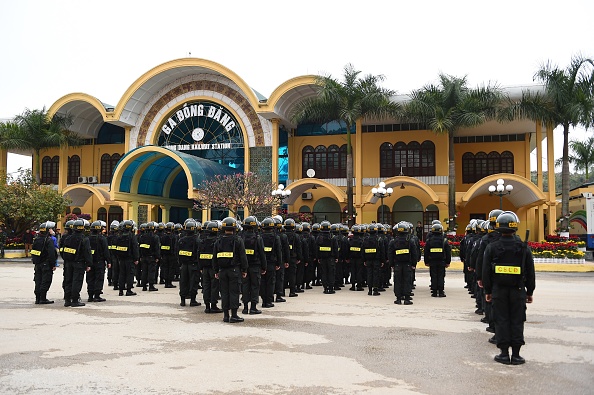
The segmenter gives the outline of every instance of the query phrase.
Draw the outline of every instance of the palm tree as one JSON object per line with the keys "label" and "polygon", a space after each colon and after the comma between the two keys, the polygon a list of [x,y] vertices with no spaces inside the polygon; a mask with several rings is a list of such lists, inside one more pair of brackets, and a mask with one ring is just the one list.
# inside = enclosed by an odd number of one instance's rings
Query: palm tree
{"label": "palm tree", "polygon": [[0,148],[7,150],[12,149],[18,150],[33,151],[35,155],[35,162],[33,168],[34,177],[37,183],[41,183],[40,174],[40,152],[44,149],[63,146],[76,146],[80,145],[82,141],[78,135],[68,129],[73,123],[72,116],[68,114],[64,115],[60,114],[56,114],[50,119],[45,108],[41,110],[34,110],[26,109],[22,114],[17,116],[11,121],[0,123]]}
{"label": "palm tree", "polygon": [[[369,75],[359,78],[361,72],[354,69],[353,64],[347,64],[344,69],[343,81],[339,81],[329,76],[318,76],[315,83],[320,87],[317,96],[303,100],[296,105],[291,114],[291,120],[297,124],[307,122],[323,123],[333,121],[337,121],[346,126],[346,146],[347,151],[346,174],[347,186],[346,190],[347,198],[347,207],[350,214],[354,213],[353,198],[353,162],[351,136],[352,130],[358,120],[366,118],[383,119],[398,116],[400,106],[396,103],[391,102],[390,98],[396,92],[379,86],[384,79],[383,75]],[[352,214],[349,218],[349,226],[353,221]]]}
{"label": "palm tree", "polygon": [[413,91],[410,95],[411,99],[405,106],[404,112],[406,118],[426,125],[428,129],[437,134],[446,134],[449,140],[448,145],[449,174],[448,193],[448,211],[449,217],[453,222],[448,223],[451,230],[455,230],[456,204],[455,196],[456,186],[456,177],[454,147],[454,137],[459,129],[478,126],[496,117],[497,109],[503,99],[503,96],[499,87],[492,85],[483,86],[472,89],[467,86],[466,76],[462,78],[441,74],[439,74],[439,85],[429,84],[418,90]]}
{"label": "palm tree", "polygon": [[569,173],[569,129],[578,126],[588,128],[593,125],[594,117],[594,60],[575,55],[566,69],[562,70],[548,62],[541,67],[535,74],[534,79],[544,84],[544,92],[536,92],[524,91],[520,101],[508,100],[508,106],[501,112],[500,119],[509,120],[527,118],[554,128],[558,126],[563,126],[562,181],[562,217],[561,229],[568,229],[570,180]]}
{"label": "palm tree", "polygon": [[[568,155],[568,162],[574,165],[576,170],[585,170],[585,182],[588,182],[589,178],[589,171],[594,163],[594,137],[590,137],[585,141],[573,140],[569,142],[569,147],[573,153]],[[562,166],[563,158],[560,158],[555,161],[555,166]]]}

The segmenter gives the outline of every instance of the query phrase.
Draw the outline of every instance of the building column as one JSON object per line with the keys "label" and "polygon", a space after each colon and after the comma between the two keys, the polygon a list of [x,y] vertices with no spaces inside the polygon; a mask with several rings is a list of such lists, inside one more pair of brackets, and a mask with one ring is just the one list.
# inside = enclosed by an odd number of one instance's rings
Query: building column
{"label": "building column", "polygon": [[1,149],[0,150],[0,173],[5,174],[7,173],[7,157],[8,153],[7,150]]}
{"label": "building column", "polygon": [[64,190],[67,186],[68,164],[68,146],[61,146],[60,149],[59,170],[58,189],[60,191]]}
{"label": "building column", "polygon": [[162,222],[165,223],[169,222],[170,215],[171,205],[161,205],[160,208],[161,208],[162,216]]}
{"label": "building column", "polygon": [[202,208],[202,214],[203,224],[206,221],[210,221],[210,210],[207,208]]}
{"label": "building column", "polygon": [[362,185],[363,173],[362,167],[363,161],[362,127],[362,122],[360,119],[356,121],[356,130],[354,150],[354,158],[353,158],[355,165],[354,173],[355,181],[355,192],[354,203],[356,207],[361,206],[363,197]]}
{"label": "building column", "polygon": [[130,202],[128,205],[128,218],[125,219],[133,220],[137,225],[138,223],[138,209],[139,203],[137,202]]}
{"label": "building column", "polygon": [[124,141],[125,145],[125,150],[124,148],[125,153],[128,153],[130,150],[130,137],[131,127],[124,127],[125,135]]}
{"label": "building column", "polygon": [[557,216],[555,178],[555,172],[554,163],[555,159],[554,152],[553,125],[546,125],[547,147],[547,160],[548,182],[548,191],[549,209],[548,222],[549,234],[552,234],[557,224]]}
{"label": "building column", "polygon": [[279,127],[280,121],[277,117],[272,120],[272,182],[274,187],[278,186],[279,180],[278,173],[279,151]]}

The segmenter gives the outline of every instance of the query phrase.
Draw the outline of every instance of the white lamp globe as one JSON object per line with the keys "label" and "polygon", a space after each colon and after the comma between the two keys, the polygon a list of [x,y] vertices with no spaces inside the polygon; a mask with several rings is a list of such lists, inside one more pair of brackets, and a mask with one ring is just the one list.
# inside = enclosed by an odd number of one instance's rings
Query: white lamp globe
{"label": "white lamp globe", "polygon": [[502,184],[498,184],[500,185],[497,185],[497,190],[498,192],[502,192],[504,190],[504,186]]}
{"label": "white lamp globe", "polygon": [[491,193],[495,192],[496,188],[494,185],[490,185],[488,189],[490,193],[491,191]]}
{"label": "white lamp globe", "polygon": [[386,185],[385,182],[384,183],[383,181],[379,183],[379,187],[381,188],[385,188]]}
{"label": "white lamp globe", "polygon": [[387,187],[387,192],[388,194],[392,194],[393,192],[393,188],[389,187],[388,189]]}
{"label": "white lamp globe", "polygon": [[378,189],[374,187],[373,189],[372,187],[372,193],[375,194],[378,192]]}
{"label": "white lamp globe", "polygon": [[513,185],[509,184],[507,185],[506,185],[505,189],[510,192],[513,190]]}

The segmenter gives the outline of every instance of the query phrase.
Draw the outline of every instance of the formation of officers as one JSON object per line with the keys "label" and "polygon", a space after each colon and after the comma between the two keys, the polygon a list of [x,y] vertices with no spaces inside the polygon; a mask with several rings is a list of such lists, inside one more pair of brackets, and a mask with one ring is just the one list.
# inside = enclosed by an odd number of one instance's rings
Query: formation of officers
{"label": "formation of officers", "polygon": [[[366,291],[369,296],[377,296],[394,282],[395,305],[412,305],[416,265],[423,258],[430,271],[432,297],[444,297],[445,272],[451,261],[451,249],[440,222],[434,221],[427,236],[423,255],[412,224],[402,220],[391,229],[388,225],[376,224],[347,226],[323,221],[319,224],[297,223],[292,219],[282,220],[281,216],[269,217],[260,222],[252,215],[240,223],[230,216],[221,221],[208,221],[203,224],[191,218],[180,224],[151,222],[141,225],[137,236],[134,221],[111,222],[107,236],[106,224],[101,221],[90,222],[83,220],[69,221],[64,225],[67,232],[57,245],[52,233],[55,224],[48,221],[40,226],[40,234],[34,241],[32,254],[35,265],[36,304],[54,303],[46,297],[57,262],[56,250],[64,259],[64,307],[77,307],[85,305],[80,298],[85,272],[89,302],[104,302],[102,295],[106,268],[109,285],[122,296],[135,296],[134,285],[148,292],[158,291],[156,284],[163,284],[167,288],[175,288],[173,280],[179,280],[180,305],[201,306],[197,299],[200,289],[206,313],[224,313],[223,322],[243,322],[238,311],[243,303],[242,314],[260,314],[258,303],[264,308],[273,308],[275,303],[285,302],[286,289],[290,298],[321,285],[325,294],[333,294],[349,283],[351,291]],[[496,335],[491,339],[502,351],[495,359],[499,362],[517,364],[524,363],[518,352],[523,343],[523,326],[526,302],[531,302],[534,288],[534,266],[530,250],[514,235],[519,221],[514,213],[495,210],[490,213],[490,221],[472,221],[461,244],[461,259],[464,263],[467,286],[477,303],[477,313],[486,314],[484,321],[489,323]]]}
{"label": "formation of officers", "polygon": [[[460,257],[464,265],[466,288],[476,303],[475,314],[484,315],[480,322],[488,324],[487,331],[494,334],[488,341],[500,348],[500,353],[494,357],[495,361],[505,364],[519,365],[525,363],[519,352],[524,342],[524,323],[526,319],[526,303],[532,303],[535,286],[535,273],[533,256],[527,244],[528,231],[523,242],[516,234],[520,220],[514,212],[495,209],[490,212],[488,220],[472,220],[466,228],[466,234],[460,244]],[[510,346],[512,352],[511,357],[509,353]]]}

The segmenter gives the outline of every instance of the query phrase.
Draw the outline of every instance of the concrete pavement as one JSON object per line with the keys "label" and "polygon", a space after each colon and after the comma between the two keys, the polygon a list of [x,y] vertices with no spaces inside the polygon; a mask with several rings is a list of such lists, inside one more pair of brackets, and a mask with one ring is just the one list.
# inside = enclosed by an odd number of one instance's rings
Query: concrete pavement
{"label": "concrete pavement", "polygon": [[594,273],[538,273],[534,304],[529,305],[525,334],[527,345],[521,350],[528,363],[522,366],[503,366],[491,360],[498,350],[486,341],[490,336],[474,311],[473,302],[463,288],[463,278],[459,271],[449,271],[446,280],[446,298],[429,298],[427,270],[418,271],[414,306],[394,306],[391,290],[376,298],[364,292],[341,291],[327,296],[317,287],[257,316],[246,316],[243,324],[224,324],[221,315],[205,315],[202,307],[180,307],[176,289],[159,288],[157,293],[140,292],[136,297],[119,297],[116,290],[104,290],[108,302],[90,304],[81,308],[63,308],[61,301],[61,268],[57,271],[48,297],[57,301],[52,305],[34,305],[32,264],[0,265],[0,392],[14,394],[83,393],[104,394],[157,393],[180,394],[204,393],[221,394],[248,393],[277,394],[457,394],[528,393],[551,394],[563,393],[582,394],[592,393],[594,367]]}

